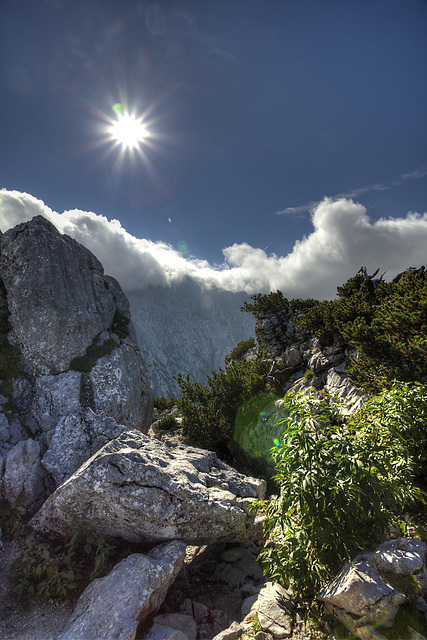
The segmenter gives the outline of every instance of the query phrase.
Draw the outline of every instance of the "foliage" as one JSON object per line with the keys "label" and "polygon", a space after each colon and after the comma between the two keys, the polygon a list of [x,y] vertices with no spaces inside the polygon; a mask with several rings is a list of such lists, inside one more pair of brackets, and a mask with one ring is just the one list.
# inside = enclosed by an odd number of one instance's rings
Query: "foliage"
{"label": "foliage", "polygon": [[237,361],[241,359],[248,351],[256,345],[255,338],[251,337],[246,340],[239,342],[235,348],[225,357],[226,364],[232,361]]}
{"label": "foliage", "polygon": [[307,381],[315,377],[315,374],[313,370],[309,368],[307,368],[304,373],[303,376],[304,380]]}
{"label": "foliage", "polygon": [[89,373],[96,364],[98,360],[102,357],[110,355],[113,349],[117,344],[113,338],[106,339],[101,345],[99,336],[96,336],[92,342],[92,344],[87,347],[85,355],[73,359],[70,364],[70,369],[76,371],[87,373]]}
{"label": "foliage", "polygon": [[249,303],[245,302],[241,309],[254,315],[258,319],[264,314],[269,313],[273,314],[282,313],[286,315],[294,314],[298,312],[305,312],[320,303],[316,300],[310,299],[295,299],[289,300],[283,296],[282,292],[278,290],[267,294],[255,294],[251,296],[253,302]]}
{"label": "foliage", "polygon": [[368,391],[376,393],[386,386],[391,386],[393,380],[427,382],[427,276],[414,272],[405,272],[397,282],[381,282],[375,287],[365,286],[363,275],[358,275],[349,279],[342,287],[338,287],[338,297],[333,301],[323,302],[311,309],[296,321],[301,327],[314,333],[326,344],[334,333],[339,333],[344,339],[357,353],[352,366],[347,372],[351,380]]}
{"label": "foliage", "polygon": [[414,463],[416,474],[419,476],[427,474],[427,384],[400,382],[396,380],[390,390],[385,390],[380,394],[368,400],[357,413],[354,417],[349,419],[349,425],[362,435],[366,429],[377,432],[383,443],[388,443],[392,446],[393,440],[399,439],[403,440]]}
{"label": "foliage", "polygon": [[7,502],[0,502],[0,522],[2,535],[7,539],[15,539],[24,534],[25,528],[25,522],[20,512],[13,508]]}
{"label": "foliage", "polygon": [[21,597],[28,600],[45,600],[53,598],[65,598],[71,593],[82,587],[84,583],[102,575],[112,567],[112,559],[117,552],[117,547],[115,543],[106,541],[101,538],[96,539],[91,532],[83,529],[76,529],[67,541],[54,543],[37,538],[34,534],[28,537],[24,544],[18,557],[13,561],[11,569],[15,587],[15,592]]}
{"label": "foliage", "polygon": [[175,406],[177,406],[177,398],[175,397],[167,398],[163,396],[161,397],[154,397],[154,407],[161,411],[171,409]]}
{"label": "foliage", "polygon": [[113,318],[112,330],[120,339],[124,339],[129,336],[129,326],[130,318],[121,313],[117,308]]}
{"label": "foliage", "polygon": [[297,594],[311,595],[338,571],[343,561],[350,559],[360,550],[381,540],[396,514],[400,514],[403,506],[423,496],[412,484],[412,465],[401,439],[384,442],[379,430],[366,423],[362,436],[347,425],[336,409],[325,401],[315,402],[307,396],[298,395],[294,397],[284,397],[289,416],[280,422],[283,426],[280,448],[271,450],[277,471],[275,478],[281,494],[264,505],[267,518],[265,529],[273,544],[260,554],[273,578],[285,584],[290,584]]}
{"label": "foliage", "polygon": [[258,358],[252,361],[232,362],[225,371],[221,369],[208,377],[208,385],[204,386],[199,382],[191,383],[188,375],[178,374],[175,378],[179,385],[182,393],[182,398],[178,400],[178,406],[183,417],[182,426],[184,437],[188,438],[193,444],[206,448],[213,448],[220,442],[230,437],[233,432],[235,419],[239,406],[251,398],[264,391],[266,387],[267,366]]}
{"label": "foliage", "polygon": [[158,430],[165,430],[167,431],[175,429],[180,426],[174,415],[168,414],[161,418],[158,422],[156,426],[157,431]]}
{"label": "foliage", "polygon": [[3,405],[3,409],[8,412],[13,410],[13,378],[17,378],[21,375],[20,358],[20,351],[18,347],[9,342],[8,336],[12,328],[10,321],[10,313],[6,303],[0,303],[0,394],[7,398],[7,402]]}

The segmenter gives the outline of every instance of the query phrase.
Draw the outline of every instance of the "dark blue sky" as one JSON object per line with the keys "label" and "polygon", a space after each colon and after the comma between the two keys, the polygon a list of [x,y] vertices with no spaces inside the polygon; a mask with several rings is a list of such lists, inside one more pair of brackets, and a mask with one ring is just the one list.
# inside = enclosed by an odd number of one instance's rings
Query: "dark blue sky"
{"label": "dark blue sky", "polygon": [[[427,211],[427,0],[160,0],[153,2],[122,0],[0,0],[1,99],[0,103],[1,187],[32,193],[58,212],[75,207],[119,219],[132,235],[171,242],[172,246],[183,240],[197,257],[220,262],[222,247],[244,242],[285,256],[296,240],[312,230],[307,208],[325,196],[349,195],[366,206],[370,217],[405,216],[408,211]],[[146,118],[152,137],[143,147],[145,159],[128,152],[120,159],[120,149],[101,141],[102,114],[113,118],[113,104],[120,102]]]}

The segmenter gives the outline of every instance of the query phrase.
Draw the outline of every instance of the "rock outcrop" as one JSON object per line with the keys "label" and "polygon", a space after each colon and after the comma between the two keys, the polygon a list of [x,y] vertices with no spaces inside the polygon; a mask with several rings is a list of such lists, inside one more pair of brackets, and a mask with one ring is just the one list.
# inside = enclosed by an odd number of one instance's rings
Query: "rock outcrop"
{"label": "rock outcrop", "polygon": [[211,452],[173,443],[164,443],[135,431],[127,431],[103,447],[51,495],[29,524],[39,532],[63,536],[69,535],[76,522],[83,523],[97,535],[106,538],[118,537],[130,542],[154,542],[180,538],[191,544],[205,544],[228,540],[237,541],[247,539],[251,535],[254,521],[248,510],[255,499],[264,497],[265,481],[243,476],[221,461]]}
{"label": "rock outcrop", "polygon": [[147,554],[132,554],[115,566],[106,577],[93,581],[80,597],[69,621],[58,640],[88,640],[89,638],[99,640],[134,640],[139,622],[157,610],[163,602],[166,593],[182,566],[184,561],[186,545],[180,541],[173,541],[155,548]]}
{"label": "rock outcrop", "polygon": [[[97,442],[104,444],[98,433],[91,436],[86,428],[86,442],[71,443],[72,436],[60,443],[60,435],[64,430],[64,421],[73,421],[81,425],[89,408],[96,415],[106,414],[122,427],[113,429],[114,436],[127,427],[148,431],[152,408],[152,392],[148,382],[146,366],[130,320],[129,304],[118,283],[104,273],[101,263],[85,248],[69,237],[61,234],[46,218],[38,216],[2,234],[0,241],[0,283],[1,339],[10,353],[3,356],[8,362],[2,362],[2,379],[0,389],[0,445],[1,497],[13,506],[26,513],[33,513],[61,479],[76,469],[84,460],[84,446],[88,443],[87,454],[94,453]],[[69,467],[53,472],[52,457],[71,444]],[[76,467],[71,458],[79,447]]]}
{"label": "rock outcrop", "polygon": [[363,404],[364,398],[362,390],[351,384],[345,372],[350,363],[351,354],[347,346],[339,335],[329,336],[322,341],[293,322],[300,314],[289,314],[271,309],[258,314],[255,330],[258,348],[264,348],[268,353],[271,367],[269,377],[277,385],[282,388],[283,393],[290,391],[296,392],[309,389],[316,392],[322,391],[331,395],[338,403],[344,405],[339,409],[344,413],[353,413]]}
{"label": "rock outcrop", "polygon": [[346,566],[330,584],[321,589],[317,598],[323,602],[327,611],[341,621],[352,634],[372,640],[379,637],[372,630],[379,626],[392,626],[395,617],[401,605],[411,603],[415,604],[422,610],[427,611],[427,605],[424,599],[427,595],[427,569],[425,564],[427,549],[426,545],[419,539],[398,538],[384,542],[375,551],[359,556]]}

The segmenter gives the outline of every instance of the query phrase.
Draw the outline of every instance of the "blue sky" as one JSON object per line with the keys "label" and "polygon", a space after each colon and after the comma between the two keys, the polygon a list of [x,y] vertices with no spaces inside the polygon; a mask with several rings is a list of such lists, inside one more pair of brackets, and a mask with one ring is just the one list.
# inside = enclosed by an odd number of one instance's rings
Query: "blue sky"
{"label": "blue sky", "polygon": [[[0,3],[1,99],[0,104],[1,188],[31,194],[56,212],[75,209],[118,220],[132,237],[162,243],[212,265],[224,262],[223,248],[244,245],[282,259],[295,251],[295,246],[314,233],[312,212],[323,198],[352,200],[364,206],[371,227],[383,218],[405,220],[408,212],[427,212],[427,2],[419,0],[170,0],[154,2],[122,0],[4,0]],[[144,119],[149,135],[136,152],[125,151],[107,138],[105,120],[117,118],[112,106],[118,103]],[[371,267],[400,268],[388,255],[398,251],[400,232],[395,232],[396,245],[390,244],[388,229],[383,254],[373,253],[387,263]],[[344,202],[344,214],[328,211],[326,232],[337,238],[332,223],[356,218]],[[420,254],[401,256],[403,268]],[[357,254],[350,250],[339,258],[356,260]],[[5,210],[0,208],[0,225],[6,225]],[[356,233],[349,222],[343,234]]]}

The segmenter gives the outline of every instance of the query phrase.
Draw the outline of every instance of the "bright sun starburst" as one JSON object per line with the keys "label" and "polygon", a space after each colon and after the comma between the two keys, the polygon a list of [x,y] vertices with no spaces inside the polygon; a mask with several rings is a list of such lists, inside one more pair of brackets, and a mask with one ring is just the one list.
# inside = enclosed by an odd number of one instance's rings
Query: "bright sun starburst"
{"label": "bright sun starburst", "polygon": [[110,134],[114,140],[125,148],[132,149],[136,147],[144,140],[147,135],[147,131],[141,119],[129,114],[123,114],[118,113],[118,119],[110,126]]}

